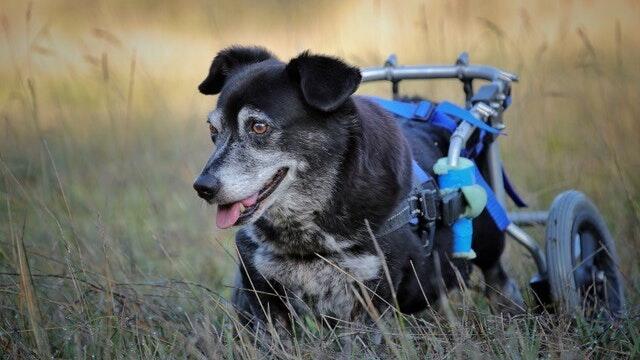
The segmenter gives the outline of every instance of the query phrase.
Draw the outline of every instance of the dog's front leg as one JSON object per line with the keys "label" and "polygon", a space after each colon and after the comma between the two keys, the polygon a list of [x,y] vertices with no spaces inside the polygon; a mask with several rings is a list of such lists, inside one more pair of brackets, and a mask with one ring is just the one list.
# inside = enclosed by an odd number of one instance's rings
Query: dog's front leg
{"label": "dog's front leg", "polygon": [[286,291],[277,283],[269,283],[257,274],[251,277],[242,269],[238,268],[232,299],[242,330],[249,331],[251,336],[256,339],[260,350],[275,354],[282,351],[287,352],[292,348],[292,328],[290,312],[286,299]]}
{"label": "dog's front leg", "polygon": [[388,335],[388,330],[392,317],[391,309],[375,319],[371,315],[364,312],[344,325],[335,333],[339,338],[341,350],[339,354],[341,359],[359,358],[362,357],[369,359],[373,359],[380,358],[385,352],[386,347],[383,345],[385,335]]}
{"label": "dog's front leg", "polygon": [[386,305],[381,304],[377,295],[368,287],[363,283],[353,283],[346,286],[345,298],[350,298],[351,307],[345,310],[341,315],[342,320],[334,321],[333,329],[340,342],[341,351],[340,352],[341,358],[350,358],[354,356],[361,356],[366,354],[366,358],[378,358],[377,354],[384,337],[383,331],[387,329],[393,310]]}

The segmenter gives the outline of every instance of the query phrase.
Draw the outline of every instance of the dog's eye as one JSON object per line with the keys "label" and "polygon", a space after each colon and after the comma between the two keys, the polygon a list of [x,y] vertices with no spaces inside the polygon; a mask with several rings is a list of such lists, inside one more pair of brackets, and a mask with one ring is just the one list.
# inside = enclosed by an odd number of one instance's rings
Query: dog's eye
{"label": "dog's eye", "polygon": [[251,126],[251,131],[257,134],[262,134],[266,133],[269,128],[269,127],[266,123],[258,121],[254,121]]}
{"label": "dog's eye", "polygon": [[209,127],[210,133],[212,140],[214,140],[218,133],[218,129],[216,127],[209,123]]}

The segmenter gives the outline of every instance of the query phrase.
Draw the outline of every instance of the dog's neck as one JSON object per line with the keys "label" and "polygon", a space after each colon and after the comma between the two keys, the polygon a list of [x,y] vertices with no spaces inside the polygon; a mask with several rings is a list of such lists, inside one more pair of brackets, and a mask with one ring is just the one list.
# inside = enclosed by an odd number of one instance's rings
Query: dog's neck
{"label": "dog's neck", "polygon": [[342,120],[346,129],[344,146],[333,167],[329,169],[319,169],[324,172],[321,176],[311,173],[303,175],[288,199],[268,210],[254,225],[254,234],[278,252],[305,255],[341,252],[352,247],[371,247],[370,231],[374,231],[384,222],[395,207],[408,193],[411,187],[411,156],[410,149],[395,120],[365,99],[355,98]]}

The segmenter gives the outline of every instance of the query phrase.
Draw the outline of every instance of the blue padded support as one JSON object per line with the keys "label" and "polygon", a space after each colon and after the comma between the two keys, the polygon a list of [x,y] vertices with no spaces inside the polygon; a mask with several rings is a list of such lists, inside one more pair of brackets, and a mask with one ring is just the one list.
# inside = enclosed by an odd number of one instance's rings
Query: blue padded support
{"label": "blue padded support", "polygon": [[476,182],[475,177],[477,177],[477,172],[473,171],[476,169],[475,163],[474,166],[466,168],[458,169],[450,169],[446,174],[442,174],[438,176],[438,183],[441,189],[451,188],[458,189],[464,186],[474,185]]}
{"label": "blue padded support", "polygon": [[454,258],[458,254],[464,254],[473,253],[472,247],[473,233],[473,226],[472,219],[464,218],[460,218],[452,225],[453,239],[453,246],[452,250]]}
{"label": "blue padded support", "polygon": [[[472,219],[467,217],[460,217],[452,224],[453,242],[453,251],[452,256],[456,258],[463,258],[472,259],[476,256],[472,248],[473,230],[472,223]],[[475,164],[465,158],[466,162],[471,163],[471,167],[465,167],[461,166],[457,168],[451,168],[446,172],[438,175],[438,181],[441,191],[458,190],[467,186],[471,186],[478,183],[478,173]]]}

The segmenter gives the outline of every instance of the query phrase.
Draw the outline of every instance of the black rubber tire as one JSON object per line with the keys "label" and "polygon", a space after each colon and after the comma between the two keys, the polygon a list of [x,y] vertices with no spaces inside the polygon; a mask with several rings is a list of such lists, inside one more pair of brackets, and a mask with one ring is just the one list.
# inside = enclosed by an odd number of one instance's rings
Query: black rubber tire
{"label": "black rubber tire", "polygon": [[[592,266],[587,269],[598,270],[604,291],[599,292],[607,295],[601,300],[596,298],[598,316],[604,315],[610,318],[623,316],[626,308],[622,277],[619,271],[619,261],[614,241],[602,217],[595,206],[583,193],[573,190],[569,190],[558,195],[553,202],[550,209],[546,230],[546,252],[548,275],[552,298],[557,311],[565,314],[593,316],[593,311],[588,315],[584,305],[594,298],[587,298],[598,291],[585,289],[595,289],[595,277],[587,278],[593,282],[582,288],[577,284],[583,272],[576,276],[575,270],[584,265],[585,259],[576,264],[575,243],[579,240],[580,248],[584,246],[581,237],[590,236],[589,241],[598,245],[597,249],[591,257]],[[588,229],[588,233],[575,237],[581,229]],[[579,254],[582,258],[582,248]]]}

